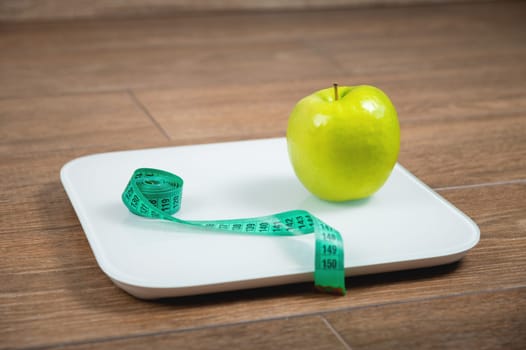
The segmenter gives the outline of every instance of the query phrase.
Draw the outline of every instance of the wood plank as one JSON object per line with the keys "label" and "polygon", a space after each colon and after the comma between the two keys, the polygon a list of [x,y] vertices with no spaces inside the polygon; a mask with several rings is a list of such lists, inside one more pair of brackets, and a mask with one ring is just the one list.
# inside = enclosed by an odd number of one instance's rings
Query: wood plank
{"label": "wood plank", "polygon": [[[523,15],[526,7],[519,2],[507,2],[498,4],[476,4],[451,6],[366,8],[355,10],[264,12],[226,12],[216,16],[205,13],[184,14],[177,16],[145,18],[57,22],[1,23],[2,35],[0,39],[0,47],[8,57],[16,57],[22,53],[28,54],[36,50],[43,53],[114,49],[167,47],[177,44],[206,43],[242,43],[287,42],[293,39],[311,40],[323,44],[326,40],[341,41],[343,47],[360,49],[389,47],[394,49],[398,46],[417,48],[420,44],[431,48],[434,43],[452,45],[463,52],[467,51],[466,43],[476,44],[478,48],[486,44],[509,46],[509,42],[517,42],[524,30]],[[353,34],[352,41],[348,38],[349,33]],[[450,35],[453,28],[456,35]]]}
{"label": "wood plank", "polygon": [[73,158],[92,153],[124,149],[151,147],[158,145],[167,145],[169,141],[167,137],[132,99],[127,93],[112,93],[112,94],[78,95],[24,99],[0,99],[0,120],[2,124],[0,131],[0,150],[2,154],[2,162],[0,166],[4,174],[2,178],[6,191],[16,190],[18,186],[32,186],[38,184],[49,183],[52,178],[56,184],[61,166]]}
{"label": "wood plank", "polygon": [[184,332],[168,332],[152,335],[147,335],[122,339],[97,341],[96,343],[76,344],[66,345],[60,348],[73,350],[92,349],[141,349],[146,347],[150,349],[182,348],[187,349],[244,349],[249,343],[251,349],[272,349],[283,348],[304,349],[308,348],[325,349],[345,349],[345,347],[324,323],[320,317],[302,317],[289,319],[250,323],[223,327],[216,327]]}
{"label": "wood plank", "polygon": [[3,80],[7,83],[0,86],[0,96],[12,96],[45,95],[83,92],[124,90],[132,88],[163,86],[190,86],[196,88],[207,85],[212,85],[219,89],[222,85],[247,80],[257,83],[285,80],[298,80],[323,76],[332,81],[337,75],[337,70],[329,66],[323,57],[314,54],[297,41],[292,40],[284,43],[265,42],[258,45],[218,43],[210,41],[154,48],[136,48],[64,53],[53,52],[39,55],[39,60],[23,56],[12,59],[6,58],[1,64]]}
{"label": "wood plank", "polygon": [[461,77],[463,71],[476,72],[480,78],[487,69],[498,78],[503,70],[516,76],[524,74],[524,46],[520,44],[525,32],[523,17],[526,5],[519,3],[490,4],[372,9],[337,11],[240,14],[231,12],[221,16],[198,15],[146,20],[99,21],[13,25],[4,23],[1,27],[0,46],[3,54],[0,58],[0,74],[5,82],[0,88],[0,96],[28,96],[90,91],[110,91],[134,88],[171,87],[214,85],[219,88],[225,84],[242,85],[248,82],[300,81],[317,77],[329,83],[336,80],[350,84],[363,83],[381,84],[386,80],[393,84],[409,80],[414,84],[420,81],[439,79],[453,68]]}
{"label": "wood plank", "polygon": [[526,204],[524,200],[526,193],[526,180],[516,184],[511,184],[504,186],[483,186],[466,189],[458,189],[454,188],[439,190],[438,193],[452,203],[469,216],[474,219],[481,229],[481,235],[484,240],[489,239],[497,240],[504,239],[512,241],[515,239],[526,237],[526,221],[524,217],[524,213],[526,209]]}
{"label": "wood plank", "polygon": [[[204,143],[216,140],[233,140],[285,136],[288,116],[299,99],[327,85],[317,79],[301,81],[292,81],[284,83],[272,83],[252,85],[249,89],[243,85],[220,88],[204,86],[200,89],[188,88],[164,90],[141,90],[135,92],[137,96],[172,139],[198,143]],[[184,100],[175,96],[185,96]]]}
{"label": "wood plank", "polygon": [[137,105],[128,93],[113,93],[109,94],[78,95],[24,99],[0,99],[0,120],[2,124],[0,131],[0,149],[5,156],[4,161],[14,156],[47,152],[69,150],[73,148],[100,147],[122,144],[131,147],[136,143],[140,145],[145,140],[167,140],[166,136],[159,130],[148,116]]}
{"label": "wood plank", "polygon": [[[19,231],[0,235],[0,278],[4,282],[0,288],[0,334],[6,346],[39,346],[65,342],[86,342],[95,339],[199,328],[219,325],[300,315],[393,302],[417,300],[447,295],[526,286],[526,240],[523,215],[526,205],[522,199],[526,194],[526,184],[513,184],[462,189],[453,189],[443,192],[449,200],[470,214],[480,226],[482,234],[481,242],[459,263],[425,269],[357,277],[348,279],[349,294],[345,297],[334,297],[312,292],[312,284],[299,284],[146,302],[135,299],[115,287],[98,269],[79,226],[59,229],[39,229],[27,230],[22,226]],[[50,215],[56,219],[59,214],[50,209]],[[66,197],[57,208],[67,205]]]}
{"label": "wood plank", "polygon": [[[523,72],[523,60],[526,50],[520,43],[526,28],[516,28],[514,22],[502,27],[497,27],[499,23],[489,22],[483,29],[473,28],[460,30],[453,35],[452,28],[458,26],[466,20],[464,18],[448,19],[441,18],[442,22],[438,22],[434,32],[430,31],[427,37],[420,34],[402,36],[396,33],[388,33],[382,42],[379,38],[358,37],[350,45],[345,39],[344,32],[327,38],[320,42],[316,41],[306,41],[316,47],[326,55],[331,57],[347,74],[374,76],[381,76],[389,74],[400,74],[415,78],[421,74],[433,74],[439,71],[458,67],[459,72],[478,69],[480,74],[480,68],[516,63]],[[452,80],[456,80],[456,76],[448,76]]]}
{"label": "wood plank", "polygon": [[341,312],[326,314],[326,317],[336,330],[353,349],[391,349],[395,348],[412,349],[442,349],[446,348],[465,349],[523,349],[526,343],[526,287],[498,292],[471,294],[407,303],[396,303],[373,307],[353,309]]}
{"label": "wood plank", "polygon": [[[421,4],[443,2],[458,2],[458,0],[329,0],[303,0],[269,1],[263,2],[256,0],[235,1],[227,0],[216,1],[210,0],[193,1],[189,0],[158,0],[154,2],[143,0],[138,0],[131,2],[123,0],[96,0],[85,3],[81,2],[72,3],[66,0],[4,0],[0,5],[0,20],[11,21],[29,21],[88,18],[152,16],[164,16],[168,13],[173,14],[181,12],[214,11],[220,13],[227,10],[234,11],[260,11],[301,9],[299,10],[350,7],[358,7],[380,5],[394,5]],[[475,2],[481,0],[462,0],[462,2],[470,1]]]}
{"label": "wood plank", "polygon": [[430,186],[436,188],[441,187],[523,179],[525,178],[526,160],[526,144],[523,139],[526,134],[526,120],[523,115],[510,116],[501,115],[497,117],[483,118],[453,119],[446,122],[431,122],[423,124],[401,123],[401,150],[399,158],[399,162]]}

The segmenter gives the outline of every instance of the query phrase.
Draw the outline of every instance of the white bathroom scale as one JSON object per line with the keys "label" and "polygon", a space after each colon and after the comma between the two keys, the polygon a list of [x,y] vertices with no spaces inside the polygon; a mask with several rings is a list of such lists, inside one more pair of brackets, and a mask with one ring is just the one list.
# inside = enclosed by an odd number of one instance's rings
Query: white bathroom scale
{"label": "white bathroom scale", "polygon": [[330,203],[316,198],[303,187],[295,175],[289,161],[285,138],[268,139],[126,151],[90,155],[70,161],[61,169],[61,180],[75,210],[100,268],[117,285],[134,296],[146,299],[190,295],[309,281],[313,281],[314,259],[314,238],[312,234],[288,237],[276,237],[206,231],[167,221],[143,218],[130,213],[121,200],[121,195],[135,169],[144,167],[161,169],[179,175],[184,181],[182,208],[175,216],[187,220],[214,220],[263,216],[296,209],[307,210],[340,232],[344,241],[345,273],[349,276],[425,267],[453,262],[460,259],[479,241],[480,233],[476,224],[463,213],[424,184],[398,164],[383,187],[369,199],[340,203]]}

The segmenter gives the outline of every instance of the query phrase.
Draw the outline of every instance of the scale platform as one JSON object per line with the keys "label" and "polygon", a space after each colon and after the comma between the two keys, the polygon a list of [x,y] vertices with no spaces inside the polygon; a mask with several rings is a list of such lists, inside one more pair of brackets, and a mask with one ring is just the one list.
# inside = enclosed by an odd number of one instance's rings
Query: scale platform
{"label": "scale platform", "polygon": [[191,295],[309,281],[313,280],[314,256],[314,236],[273,237],[211,232],[166,221],[142,218],[130,213],[121,201],[121,195],[134,170],[141,167],[156,168],[175,173],[184,179],[182,209],[175,216],[188,220],[212,220],[263,216],[293,209],[307,210],[339,231],[344,242],[346,276],[350,276],[424,267],[449,263],[459,260],[479,241],[480,233],[476,224],[463,213],[424,184],[398,163],[385,185],[370,198],[346,203],[331,203],[320,200],[309,193],[297,179],[289,162],[285,138],[230,142],[95,154],[70,161],[61,169],[61,180],[75,210],[100,268],[115,284],[136,297],[147,299]]}

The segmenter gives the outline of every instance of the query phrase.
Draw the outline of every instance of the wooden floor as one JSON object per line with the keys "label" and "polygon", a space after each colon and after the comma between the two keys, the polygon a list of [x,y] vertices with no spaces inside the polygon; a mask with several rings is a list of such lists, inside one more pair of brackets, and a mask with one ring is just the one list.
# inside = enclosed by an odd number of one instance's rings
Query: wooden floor
{"label": "wooden floor", "polygon": [[[133,349],[145,348],[215,349],[408,349],[526,349],[526,2],[506,2],[301,12],[197,14],[162,18],[26,24],[0,24],[0,150],[1,154],[0,241],[0,348]],[[336,81],[343,85],[374,84],[388,93],[398,109],[403,140],[399,162],[476,221],[481,230],[481,241],[460,263],[425,269],[351,278],[346,281],[349,291],[345,298],[315,293],[309,283],[154,301],[140,301],[120,290],[99,269],[75,213],[59,181],[59,169],[72,158],[98,152],[282,136],[293,104],[301,97]]]}

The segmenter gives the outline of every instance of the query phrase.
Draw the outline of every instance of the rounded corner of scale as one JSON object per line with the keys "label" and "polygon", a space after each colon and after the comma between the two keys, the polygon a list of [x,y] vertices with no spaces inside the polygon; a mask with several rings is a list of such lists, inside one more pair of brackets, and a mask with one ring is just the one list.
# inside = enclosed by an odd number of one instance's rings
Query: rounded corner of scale
{"label": "rounded corner of scale", "polygon": [[60,170],[60,174],[62,179],[66,176],[77,163],[82,162],[84,159],[89,158],[94,156],[92,155],[84,155],[86,156],[82,156],[75,158],[74,158],[68,161],[62,166]]}

